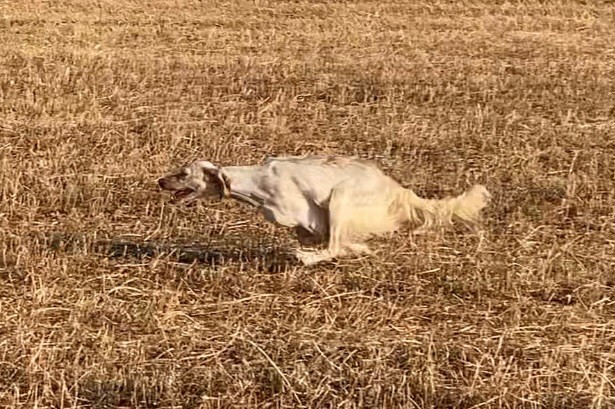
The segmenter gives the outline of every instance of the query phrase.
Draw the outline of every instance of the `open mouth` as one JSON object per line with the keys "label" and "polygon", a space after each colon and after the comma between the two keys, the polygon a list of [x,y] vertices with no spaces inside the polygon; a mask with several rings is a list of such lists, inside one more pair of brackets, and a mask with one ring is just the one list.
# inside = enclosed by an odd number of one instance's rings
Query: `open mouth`
{"label": "open mouth", "polygon": [[173,192],[173,202],[178,202],[184,199],[188,196],[194,192],[194,190],[189,188],[184,188]]}

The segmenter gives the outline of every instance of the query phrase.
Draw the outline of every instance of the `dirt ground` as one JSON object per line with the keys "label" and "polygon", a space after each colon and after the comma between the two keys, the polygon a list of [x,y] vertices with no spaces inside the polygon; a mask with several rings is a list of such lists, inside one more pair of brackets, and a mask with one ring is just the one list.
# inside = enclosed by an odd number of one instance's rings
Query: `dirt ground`
{"label": "dirt ground", "polygon": [[[480,1],[382,2],[130,0],[8,1],[0,4],[0,405],[16,408],[615,408],[615,5],[606,1]],[[488,239],[478,251],[476,237],[461,230],[415,238],[406,231],[373,242],[378,255],[303,268],[289,256],[297,244],[290,232],[269,224],[251,208],[231,202],[173,206],[154,181],[173,166],[201,157],[221,165],[258,163],[267,156],[308,153],[354,155],[371,159],[419,195],[429,197],[459,194],[474,183],[485,183],[495,198],[483,217]]]}

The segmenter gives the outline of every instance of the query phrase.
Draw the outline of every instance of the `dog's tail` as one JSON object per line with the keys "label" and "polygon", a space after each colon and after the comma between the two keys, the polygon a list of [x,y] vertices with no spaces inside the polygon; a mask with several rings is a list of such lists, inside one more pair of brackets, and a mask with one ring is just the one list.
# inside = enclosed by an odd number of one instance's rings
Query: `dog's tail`
{"label": "dog's tail", "polygon": [[480,213],[489,203],[491,195],[485,187],[481,185],[476,185],[457,197],[452,197],[441,199],[425,199],[418,197],[412,190],[405,189],[404,202],[407,217],[409,222],[420,225],[423,228],[429,228],[437,226],[444,226],[451,225],[454,221],[458,221],[464,224],[473,230],[478,230],[478,226],[480,221]]}

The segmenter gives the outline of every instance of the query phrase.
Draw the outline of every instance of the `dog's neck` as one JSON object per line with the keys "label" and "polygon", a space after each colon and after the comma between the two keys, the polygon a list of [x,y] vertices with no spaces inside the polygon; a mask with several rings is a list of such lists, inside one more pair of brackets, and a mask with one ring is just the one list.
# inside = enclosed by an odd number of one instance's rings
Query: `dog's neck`
{"label": "dog's neck", "polygon": [[227,166],[220,169],[229,182],[230,196],[238,200],[245,202],[254,206],[261,206],[270,195],[263,190],[259,183],[260,179],[260,166]]}

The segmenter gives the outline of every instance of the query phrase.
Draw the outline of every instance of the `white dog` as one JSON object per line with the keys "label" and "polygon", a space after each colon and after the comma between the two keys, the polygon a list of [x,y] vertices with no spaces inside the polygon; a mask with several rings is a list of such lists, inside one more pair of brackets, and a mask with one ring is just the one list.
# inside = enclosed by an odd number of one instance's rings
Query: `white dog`
{"label": "white dog", "polygon": [[185,203],[201,198],[234,198],[260,208],[268,221],[295,229],[301,244],[315,244],[328,240],[328,246],[325,250],[308,252],[297,250],[297,258],[307,265],[347,255],[372,253],[364,241],[370,236],[391,232],[406,224],[423,229],[439,226],[448,226],[456,219],[478,232],[479,213],[488,203],[490,195],[485,187],[477,184],[460,196],[441,199],[422,199],[412,191],[403,187],[370,162],[354,158],[336,157],[307,156],[269,158],[262,165],[218,167],[208,161],[200,160],[175,170],[158,180],[158,184],[162,189],[174,192],[174,203]]}

